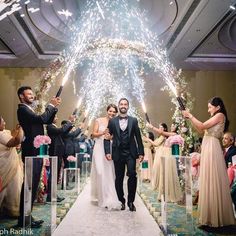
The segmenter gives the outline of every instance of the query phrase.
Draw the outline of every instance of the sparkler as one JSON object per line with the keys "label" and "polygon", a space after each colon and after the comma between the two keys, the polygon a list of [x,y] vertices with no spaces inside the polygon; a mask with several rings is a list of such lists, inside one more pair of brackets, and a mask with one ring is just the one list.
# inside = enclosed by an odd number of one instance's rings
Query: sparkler
{"label": "sparkler", "polygon": [[100,13],[103,19],[105,20],[105,17],[103,12],[97,0],[96,2],[97,6]]}
{"label": "sparkler", "polygon": [[[64,57],[67,62],[67,70],[64,79],[67,80],[72,70],[77,66],[83,75],[81,81],[77,83],[80,87],[78,94],[83,97],[86,111],[89,111],[89,120],[94,118],[99,115],[102,110],[103,106],[118,100],[122,97],[128,97],[131,103],[134,98],[141,102],[145,114],[146,120],[150,122],[143,99],[145,94],[144,83],[144,79],[140,76],[143,72],[148,74],[148,70],[158,71],[175,95],[181,109],[185,107],[182,100],[177,94],[175,86],[175,81],[179,75],[177,69],[169,62],[166,51],[159,45],[157,35],[149,30],[145,14],[134,7],[130,5],[130,1],[124,0],[100,0],[99,3],[95,0],[87,1],[87,8],[81,13],[81,17],[74,29],[75,33],[71,45],[70,50],[64,53]],[[106,9],[106,22],[103,9]],[[65,83],[60,88],[60,94]]]}
{"label": "sparkler", "polygon": [[75,115],[76,115],[80,106],[82,102],[82,98],[80,96],[80,99],[79,99],[76,107],[72,114]]}
{"label": "sparkler", "polygon": [[146,121],[149,123],[150,123],[150,121],[149,117],[147,113],[146,107],[144,102],[142,102],[142,108],[145,114]]}
{"label": "sparkler", "polygon": [[83,122],[82,120],[82,123],[84,123],[86,119],[88,114],[88,110],[85,110]]}

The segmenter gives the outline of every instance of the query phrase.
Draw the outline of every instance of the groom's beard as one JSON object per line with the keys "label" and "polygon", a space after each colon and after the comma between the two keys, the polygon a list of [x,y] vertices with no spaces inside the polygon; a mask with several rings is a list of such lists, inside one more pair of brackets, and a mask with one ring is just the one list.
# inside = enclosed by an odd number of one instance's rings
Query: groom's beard
{"label": "groom's beard", "polygon": [[125,108],[119,108],[119,112],[122,114],[127,114],[127,109]]}

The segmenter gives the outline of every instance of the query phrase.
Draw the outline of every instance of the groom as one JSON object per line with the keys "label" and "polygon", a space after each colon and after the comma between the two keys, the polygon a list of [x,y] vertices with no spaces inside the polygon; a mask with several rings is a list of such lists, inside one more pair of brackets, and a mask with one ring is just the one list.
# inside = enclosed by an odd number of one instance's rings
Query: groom
{"label": "groom", "polygon": [[142,163],[144,156],[144,150],[141,137],[140,130],[138,126],[138,122],[136,118],[127,115],[129,107],[129,101],[125,98],[121,98],[118,104],[120,115],[110,120],[108,124],[109,133],[113,136],[112,141],[112,153],[111,155],[110,140],[104,138],[104,146],[106,158],[109,160],[113,159],[115,168],[115,177],[116,175],[115,184],[116,190],[119,200],[122,204],[121,206],[121,210],[125,210],[125,201],[123,187],[123,183],[125,171],[125,167],[127,166],[128,186],[128,200],[127,204],[131,212],[132,211],[136,211],[136,207],[133,203],[135,199],[136,187],[137,187],[136,166],[136,159],[139,159]]}

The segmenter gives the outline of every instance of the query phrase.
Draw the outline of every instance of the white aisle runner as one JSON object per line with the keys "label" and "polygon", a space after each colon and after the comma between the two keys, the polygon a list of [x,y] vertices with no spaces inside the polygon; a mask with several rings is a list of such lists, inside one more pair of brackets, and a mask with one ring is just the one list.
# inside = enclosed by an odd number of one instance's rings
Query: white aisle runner
{"label": "white aisle runner", "polygon": [[136,194],[135,205],[138,211],[134,212],[130,212],[127,206],[125,211],[110,211],[91,204],[90,199],[90,184],[87,184],[82,192],[79,196],[76,201],[63,220],[57,228],[53,234],[53,236],[121,236],[155,236],[162,235],[161,231],[157,224],[149,213],[138,194]]}

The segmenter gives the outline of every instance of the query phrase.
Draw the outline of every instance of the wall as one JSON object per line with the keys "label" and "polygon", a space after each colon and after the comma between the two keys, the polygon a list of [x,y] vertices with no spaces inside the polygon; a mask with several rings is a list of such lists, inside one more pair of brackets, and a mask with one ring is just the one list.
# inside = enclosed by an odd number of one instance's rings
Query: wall
{"label": "wall", "polygon": [[[236,71],[185,71],[184,74],[189,84],[189,88],[195,100],[193,114],[201,120],[206,120],[209,116],[207,112],[207,102],[211,97],[216,96],[222,97],[225,103],[231,123],[230,128],[236,134],[236,104],[235,100],[236,88]],[[3,116],[7,123],[7,128],[12,129],[17,123],[16,114],[18,99],[16,92],[18,87],[22,85],[29,85],[34,89],[37,85],[42,73],[43,69],[37,68],[0,68],[0,114]],[[145,101],[149,115],[153,124],[156,125],[161,122],[165,122],[170,126],[173,110],[173,106],[167,92],[160,91],[160,88],[165,85],[162,79],[157,75],[151,75],[145,79],[145,85],[147,93],[145,96]],[[73,87],[72,83],[67,83],[62,93],[62,105],[60,106],[58,115],[60,120],[66,119],[75,107],[77,99],[73,92]],[[44,95],[50,97],[56,94],[56,92],[60,84],[60,77],[50,90],[49,94]]]}

